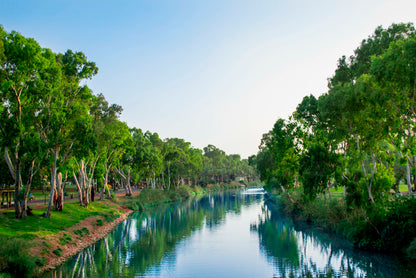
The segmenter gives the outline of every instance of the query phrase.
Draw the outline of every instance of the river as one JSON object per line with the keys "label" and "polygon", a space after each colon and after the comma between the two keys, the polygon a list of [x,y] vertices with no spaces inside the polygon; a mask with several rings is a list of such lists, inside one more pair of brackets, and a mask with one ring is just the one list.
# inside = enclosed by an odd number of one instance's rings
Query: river
{"label": "river", "polygon": [[289,219],[279,213],[274,205],[264,200],[262,189],[250,189],[241,193],[214,195],[176,205],[155,209],[150,211],[133,213],[130,218],[118,225],[112,233],[72,258],[52,272],[46,273],[44,277],[234,277],[416,277],[415,264],[398,257],[355,250],[350,244],[313,228],[296,225]]}

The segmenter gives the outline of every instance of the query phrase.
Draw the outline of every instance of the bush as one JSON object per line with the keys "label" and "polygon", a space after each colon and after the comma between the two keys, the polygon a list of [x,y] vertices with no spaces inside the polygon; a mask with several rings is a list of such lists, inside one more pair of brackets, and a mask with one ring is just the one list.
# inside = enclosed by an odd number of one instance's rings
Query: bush
{"label": "bush", "polygon": [[72,240],[72,239],[71,235],[69,235],[65,233],[64,233],[63,237],[59,240],[60,244],[63,245],[64,245],[71,242]]}
{"label": "bush", "polygon": [[181,199],[184,200],[189,199],[190,197],[193,193],[191,188],[187,186],[182,186],[177,189],[177,193],[179,194]]}
{"label": "bush", "polygon": [[382,207],[381,206],[368,211],[368,221],[358,221],[353,230],[352,239],[357,246],[364,249],[383,251],[404,251],[405,249],[409,250],[410,246],[412,246],[413,240],[416,236],[416,216],[414,212],[416,209],[416,198],[401,197],[394,200]]}
{"label": "bush", "polygon": [[52,251],[52,253],[53,253],[59,257],[62,256],[62,251],[63,251],[59,246],[58,248]]}
{"label": "bush", "polygon": [[414,238],[410,245],[407,249],[406,252],[409,257],[414,260],[416,260],[416,238]]}
{"label": "bush", "polygon": [[36,266],[37,265],[41,264],[43,260],[39,258],[34,256],[30,256],[27,252],[28,248],[28,243],[22,240],[18,239],[1,238],[2,243],[0,247],[0,272],[9,274],[13,277],[32,277]]}

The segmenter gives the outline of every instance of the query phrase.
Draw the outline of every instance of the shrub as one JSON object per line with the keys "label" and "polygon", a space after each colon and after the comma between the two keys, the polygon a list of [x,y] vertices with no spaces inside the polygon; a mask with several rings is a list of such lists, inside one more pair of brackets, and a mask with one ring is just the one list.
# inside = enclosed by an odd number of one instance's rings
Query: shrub
{"label": "shrub", "polygon": [[52,251],[52,253],[53,253],[59,257],[62,256],[62,250],[59,246],[58,248]]}
{"label": "shrub", "polygon": [[383,251],[400,251],[405,249],[413,244],[413,240],[416,236],[416,216],[414,212],[416,209],[416,198],[401,197],[394,200],[382,207],[381,206],[368,211],[367,216],[368,217],[367,221],[362,220],[357,222],[353,230],[352,239],[357,246],[364,249]]}
{"label": "shrub", "polygon": [[0,246],[0,272],[9,274],[13,277],[31,277],[37,264],[41,263],[42,260],[35,256],[31,256],[27,253],[28,247],[28,243],[23,241],[24,240],[16,239],[2,238],[1,240],[2,244]]}
{"label": "shrub", "polygon": [[188,199],[191,195],[190,191],[193,191],[188,187],[182,186],[177,189],[177,192],[182,200],[184,200]]}
{"label": "shrub", "polygon": [[66,244],[71,242],[72,240],[72,239],[71,235],[64,233],[63,237],[59,240],[59,243],[62,245],[66,245]]}
{"label": "shrub", "polygon": [[406,252],[409,257],[414,260],[416,260],[416,238],[414,238],[410,245],[407,249]]}
{"label": "shrub", "polygon": [[90,234],[89,230],[87,229],[89,228],[84,227],[81,229],[75,230],[74,233],[75,234],[81,237],[82,238],[85,236],[82,234],[86,233],[84,234]]}

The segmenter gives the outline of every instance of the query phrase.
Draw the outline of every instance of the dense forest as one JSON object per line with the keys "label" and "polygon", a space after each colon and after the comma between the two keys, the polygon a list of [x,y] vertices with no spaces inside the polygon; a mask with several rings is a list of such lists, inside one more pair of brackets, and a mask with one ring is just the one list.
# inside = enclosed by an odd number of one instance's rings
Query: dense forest
{"label": "dense forest", "polygon": [[[416,52],[416,32],[413,23],[391,25],[385,29],[378,27],[372,35],[362,41],[350,57],[342,56],[338,61],[334,75],[328,79],[328,91],[317,98],[313,95],[305,96],[291,116],[287,119],[278,119],[271,130],[263,135],[257,156],[250,157],[255,161],[261,178],[270,190],[282,191],[292,203],[296,201],[296,194],[300,195],[303,205],[325,196],[331,199],[331,189],[343,188],[343,198],[338,202],[343,202],[347,215],[355,214],[360,223],[348,231],[359,245],[370,248],[392,250],[402,247],[416,237],[415,217],[416,201],[403,195],[412,196],[416,186]],[[402,184],[402,193],[398,192]]]}
{"label": "dense forest", "polygon": [[13,186],[16,218],[26,218],[28,199],[31,188],[43,188],[49,183],[50,194],[46,217],[50,217],[52,208],[62,210],[63,187],[68,181],[77,185],[81,204],[88,206],[92,187],[101,192],[101,198],[111,197],[109,186],[118,184],[127,189],[127,195],[131,194],[131,185],[138,185],[169,190],[182,184],[206,186],[211,183],[227,182],[238,178],[248,180],[255,179],[256,170],[238,155],[230,155],[210,144],[202,150],[194,147],[183,139],[177,138],[161,139],[158,134],[132,127],[121,121],[122,107],[116,104],[109,104],[102,94],[95,94],[87,85],[87,81],[98,73],[98,68],[94,62],[89,61],[84,53],[68,50],[64,53],[55,53],[49,49],[41,47],[34,39],[25,37],[16,31],[8,32],[0,25],[0,144],[2,154],[0,160],[0,183],[2,187]]}

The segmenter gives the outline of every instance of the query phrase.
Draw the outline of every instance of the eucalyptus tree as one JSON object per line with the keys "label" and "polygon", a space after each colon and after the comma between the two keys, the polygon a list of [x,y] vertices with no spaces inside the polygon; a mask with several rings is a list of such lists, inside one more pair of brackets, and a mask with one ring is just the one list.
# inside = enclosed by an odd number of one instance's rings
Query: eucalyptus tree
{"label": "eucalyptus tree", "polygon": [[189,172],[189,180],[191,183],[193,178],[193,180],[195,185],[198,184],[203,166],[203,153],[201,149],[191,147],[188,151],[189,162],[187,166],[187,168]]}
{"label": "eucalyptus tree", "polygon": [[[374,204],[373,187],[378,187],[378,196],[383,189],[376,184],[381,175],[392,176],[392,163],[386,162],[384,158],[388,153],[384,147],[383,140],[389,136],[389,126],[387,114],[383,103],[389,98],[388,94],[383,95],[380,87],[369,74],[372,66],[372,56],[384,54],[392,42],[404,40],[414,34],[413,24],[394,24],[386,29],[379,27],[375,30],[374,34],[365,39],[349,58],[342,57],[338,62],[338,66],[333,77],[329,79],[329,92],[321,96],[318,101],[318,109],[320,113],[323,125],[329,132],[329,138],[338,144],[339,150],[343,152],[348,158],[347,170],[343,175],[346,184],[352,185],[354,179],[356,184],[352,187],[358,188],[363,185],[367,193],[367,198]],[[361,168],[361,178],[357,180],[353,177],[359,177],[355,173]]]}
{"label": "eucalyptus tree", "polygon": [[159,178],[158,185],[163,188],[167,187],[164,184],[163,161],[163,151],[165,143],[164,141],[160,139],[158,133],[153,133],[147,130],[144,135],[150,143],[150,149],[148,149],[147,156],[148,165],[147,170],[149,176],[149,180],[150,180],[153,187],[156,187],[156,177],[162,175],[162,183]]}
{"label": "eucalyptus tree", "polygon": [[299,161],[299,174],[305,196],[309,199],[313,200],[319,194],[323,192],[327,188],[328,195],[331,196],[330,185],[330,181],[335,178],[338,161],[339,156],[335,153],[336,149],[329,137],[327,130],[323,127],[318,106],[318,100],[312,95],[303,98],[302,102],[298,105],[296,110],[293,114],[293,118],[298,122],[300,132],[298,133],[302,144],[302,150]]}
{"label": "eucalyptus tree", "polygon": [[344,56],[338,60],[338,64],[334,75],[328,81],[329,89],[339,84],[349,83],[354,84],[359,77],[370,72],[372,61],[372,56],[383,54],[389,47],[392,42],[406,39],[415,35],[415,29],[412,23],[401,23],[399,24],[393,24],[386,29],[384,29],[380,26],[376,28],[373,34],[366,39],[363,39],[359,47],[354,50],[354,55],[351,55],[348,59]]}
{"label": "eucalyptus tree", "polygon": [[[133,169],[138,173],[148,179],[150,184],[154,189],[156,186],[156,174],[159,174],[161,172],[162,164],[162,159],[161,148],[163,148],[163,141],[159,137],[157,133],[145,132],[144,134],[141,129],[133,128],[130,130],[134,146],[133,165]],[[164,186],[163,182],[161,186]]]}
{"label": "eucalyptus tree", "polygon": [[[15,192],[14,196],[15,214],[17,218],[26,218],[26,213],[28,196],[33,177],[39,168],[41,159],[44,155],[42,144],[42,137],[45,127],[41,124],[42,114],[47,108],[48,98],[56,92],[56,85],[59,81],[60,70],[56,63],[54,54],[49,49],[42,49],[34,39],[26,38],[20,34],[13,31],[7,34],[4,29],[0,26],[0,103],[0,130],[2,134],[0,141],[4,152],[4,157],[14,181]],[[26,188],[24,189],[22,174],[23,169],[26,174]]]}
{"label": "eucalyptus tree", "polygon": [[[259,146],[259,150],[256,156],[256,160],[255,160],[257,172],[259,173],[260,180],[264,182],[266,186],[269,190],[277,187],[277,182],[275,176],[276,170],[277,168],[275,158],[272,154],[270,150],[264,143]],[[268,134],[264,134],[263,138]]]}
{"label": "eucalyptus tree", "polygon": [[94,98],[93,104],[90,110],[93,120],[94,133],[96,134],[98,142],[98,150],[99,162],[102,166],[104,170],[103,175],[99,178],[103,180],[100,198],[103,200],[105,195],[107,189],[107,198],[112,198],[108,186],[108,182],[109,174],[120,161],[122,156],[125,151],[124,147],[127,140],[131,139],[131,137],[128,126],[119,120],[122,111],[122,107],[116,104],[109,105],[102,94],[100,94]]}
{"label": "eucalyptus tree", "polygon": [[174,162],[179,159],[180,155],[179,151],[173,143],[166,142],[166,139],[165,142],[163,152],[163,160],[165,169],[167,169],[167,175],[168,181],[167,188],[170,189],[171,187],[171,168],[172,162]]}
{"label": "eucalyptus tree", "polygon": [[[379,86],[377,98],[379,105],[385,112],[380,122],[389,133],[389,137],[391,141],[401,153],[402,159],[406,161],[406,178],[409,194],[411,191],[411,184],[412,178],[414,187],[416,188],[416,149],[416,141],[415,137],[416,131],[416,110],[415,112],[416,103],[415,99],[416,95],[416,35],[415,34],[407,39],[396,41],[390,44],[389,49],[381,55],[373,58],[371,72]],[[415,168],[411,171],[410,166]],[[413,177],[410,176],[413,171]]]}
{"label": "eucalyptus tree", "polygon": [[261,179],[266,181],[271,186],[279,188],[282,192],[286,192],[295,186],[297,180],[299,163],[299,147],[297,143],[297,126],[295,122],[288,122],[283,119],[278,119],[274,125],[273,129],[267,133],[263,135],[262,141],[260,146],[260,150],[257,156],[257,167],[260,173]]}
{"label": "eucalyptus tree", "polygon": [[188,168],[190,161],[188,153],[189,153],[190,143],[185,141],[184,139],[176,138],[167,138],[165,141],[166,145],[166,149],[165,160],[167,163],[168,174],[169,184],[170,189],[170,181],[173,176],[175,181],[173,182],[176,187],[179,183],[184,184],[184,178],[187,178],[189,174],[189,170]]}
{"label": "eucalyptus tree", "polygon": [[131,172],[134,167],[134,155],[135,153],[134,142],[127,124],[123,123],[123,124],[119,130],[120,136],[123,140],[122,141],[121,149],[124,150],[119,154],[121,155],[117,161],[118,162],[115,166],[115,170],[122,178],[126,191],[126,196],[132,196],[131,181]]}
{"label": "eucalyptus tree", "polygon": [[49,202],[45,216],[50,218],[51,212],[51,206],[55,196],[56,183],[58,171],[72,154],[73,147],[77,140],[84,140],[76,129],[90,124],[91,118],[89,111],[92,104],[93,95],[90,89],[85,85],[80,84],[85,80],[90,79],[99,72],[94,62],[88,61],[86,56],[81,52],[74,52],[68,49],[65,54],[57,54],[57,60],[61,68],[62,75],[60,87],[49,99],[48,106],[43,116],[43,125],[47,127],[44,137],[45,138],[53,158],[53,164],[51,174],[51,189]]}
{"label": "eucalyptus tree", "polygon": [[209,144],[209,145],[203,148],[204,154],[206,158],[204,168],[206,168],[210,170],[211,171],[206,171],[207,174],[211,175],[211,177],[216,183],[220,182],[223,174],[222,171],[224,168],[224,166],[226,155],[224,151],[220,149],[213,145]]}

